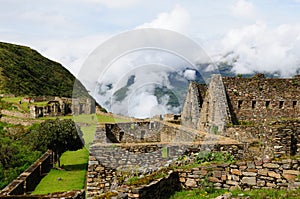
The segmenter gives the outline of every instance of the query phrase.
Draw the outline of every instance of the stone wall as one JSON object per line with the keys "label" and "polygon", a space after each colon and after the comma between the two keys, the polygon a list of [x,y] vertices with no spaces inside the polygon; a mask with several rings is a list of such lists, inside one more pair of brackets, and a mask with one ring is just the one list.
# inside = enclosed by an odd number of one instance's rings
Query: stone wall
{"label": "stone wall", "polygon": [[[209,134],[204,132],[178,125],[168,123],[164,123],[159,121],[151,121],[149,122],[145,121],[143,122],[139,122],[117,123],[109,123],[105,124],[105,132],[100,132],[100,131],[95,134],[96,142],[97,142],[106,135],[107,138],[113,143],[140,143],[163,142],[193,142],[202,141],[225,140],[226,138],[217,135]],[[229,143],[235,142],[235,140],[228,140]],[[98,134],[102,134],[99,137]]]}
{"label": "stone wall", "polygon": [[29,199],[36,199],[47,198],[51,199],[56,198],[62,199],[60,198],[69,199],[85,199],[85,191],[83,190],[73,190],[75,191],[60,192],[48,194],[42,195],[16,195],[0,196],[1,199],[3,198],[3,199],[7,198],[8,199],[24,199],[22,198]]}
{"label": "stone wall", "polygon": [[[248,162],[239,161],[231,164],[226,163],[220,164],[212,164],[200,166],[190,169],[180,169],[170,170],[167,176],[154,181],[147,185],[137,186],[130,186],[118,184],[117,178],[120,177],[116,170],[107,170],[103,167],[96,167],[101,172],[101,176],[102,181],[98,183],[91,178],[88,178],[87,195],[89,197],[100,195],[106,192],[118,190],[122,193],[122,195],[132,199],[135,198],[143,199],[150,198],[168,198],[170,194],[179,189],[180,187],[186,190],[197,188],[210,188],[231,190],[236,189],[248,190],[253,189],[295,189],[300,187],[300,170],[300,160],[290,159],[274,160],[264,159]],[[101,186],[102,190],[96,188]]]}
{"label": "stone wall", "polygon": [[162,125],[161,123],[155,122],[132,122],[128,123],[119,123],[105,124],[105,127],[106,135],[110,140],[114,142],[125,143],[129,143],[150,142],[160,142],[160,135],[159,131]]}
{"label": "stone wall", "polygon": [[181,188],[179,181],[179,177],[177,172],[170,172],[167,176],[151,183],[151,184],[129,190],[127,194],[129,199],[157,199],[169,199],[171,195],[173,195],[175,192],[180,190]]}
{"label": "stone wall", "polygon": [[142,143],[131,145],[125,144],[97,145],[91,146],[90,151],[91,154],[89,158],[87,181],[87,193],[88,197],[99,195],[101,193],[116,189],[116,187],[120,186],[118,178],[124,177],[124,172],[126,172],[144,175],[149,174],[162,168],[167,167],[175,160],[179,157],[185,154],[187,155],[198,152],[202,150],[207,151],[225,151],[235,156],[237,159],[242,158],[245,153],[243,149],[243,145],[233,144],[207,144],[203,143],[185,144],[187,145],[179,144],[162,143],[160,144],[147,144]]}
{"label": "stone wall", "polygon": [[188,170],[178,170],[180,179],[180,181],[185,189],[190,189],[198,187],[213,187],[217,189],[229,189],[227,190],[238,189],[246,190],[253,189],[285,189],[289,188],[291,189],[300,187],[299,168],[300,170],[300,160],[285,159],[278,161],[272,161],[265,159],[267,160],[260,160],[248,162],[239,162],[232,164],[215,164],[195,168]]}
{"label": "stone wall", "polygon": [[34,190],[44,176],[49,172],[52,167],[52,152],[48,151],[44,154],[33,164],[16,179],[14,180],[1,191],[0,194],[1,197],[4,196],[23,195]]}
{"label": "stone wall", "polygon": [[227,127],[226,131],[221,135],[228,137],[230,137],[247,145],[249,157],[258,157],[262,158],[267,157],[271,158],[272,157],[278,158],[292,155],[300,155],[300,120],[285,120],[268,123],[267,125],[248,125],[242,126],[240,125]]}
{"label": "stone wall", "polygon": [[296,118],[300,116],[300,76],[296,76],[293,78],[280,79],[276,78],[265,78],[263,74],[257,74],[251,78],[231,77],[222,77],[219,75],[212,75],[208,89],[198,89],[201,88],[206,88],[206,84],[198,84],[194,82],[190,83],[184,106],[182,112],[182,125],[196,129],[206,130],[208,132],[222,132],[228,124],[238,124],[241,122],[248,122],[259,123],[261,124],[266,121],[276,120],[282,118]]}
{"label": "stone wall", "polygon": [[233,110],[232,114],[234,114],[239,120],[243,120],[260,121],[267,118],[271,119],[286,118],[292,118],[300,116],[300,79],[298,76],[293,78],[282,79],[274,78],[265,78],[263,74],[259,74],[255,76],[250,78],[227,77],[223,77],[223,81],[226,89],[226,92],[232,105]]}

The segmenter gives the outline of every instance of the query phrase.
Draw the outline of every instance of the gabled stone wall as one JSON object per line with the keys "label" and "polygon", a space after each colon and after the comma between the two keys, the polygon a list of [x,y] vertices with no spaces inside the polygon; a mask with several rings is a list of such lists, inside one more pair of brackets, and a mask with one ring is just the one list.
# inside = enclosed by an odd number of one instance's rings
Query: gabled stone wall
{"label": "gabled stone wall", "polygon": [[205,85],[199,85],[195,82],[191,82],[189,86],[185,102],[184,103],[182,112],[181,117],[181,124],[188,127],[196,129],[198,128],[198,122],[200,118],[200,113],[202,106],[206,90],[206,89]]}

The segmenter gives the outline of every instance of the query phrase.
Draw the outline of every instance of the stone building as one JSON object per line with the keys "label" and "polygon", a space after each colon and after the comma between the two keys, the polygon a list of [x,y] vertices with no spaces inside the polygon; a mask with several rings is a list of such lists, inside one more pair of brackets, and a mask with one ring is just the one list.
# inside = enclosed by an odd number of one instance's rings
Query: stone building
{"label": "stone building", "polygon": [[190,83],[189,88],[184,105],[181,118],[181,124],[184,126],[216,134],[220,134],[248,144],[250,147],[255,148],[255,155],[260,154],[261,156],[278,157],[285,155],[293,155],[300,154],[300,122],[299,118],[300,114],[300,75],[293,78],[267,78],[262,74],[257,74],[251,78],[231,77],[221,77],[221,75],[212,75],[209,85],[199,84],[195,82]]}
{"label": "stone building", "polygon": [[228,124],[232,125],[243,123],[260,123],[267,120],[298,118],[300,115],[300,77],[296,76],[292,78],[281,79],[277,78],[265,78],[263,74],[258,74],[250,78],[232,77],[221,77],[221,75],[213,75],[208,86],[191,81],[182,113],[182,124],[196,129],[215,131],[223,131]]}
{"label": "stone building", "polygon": [[95,113],[95,103],[92,99],[88,98],[84,99],[66,98],[56,97],[53,99],[49,100],[45,106],[38,106],[34,105],[30,106],[30,116],[34,118],[52,116],[60,116],[74,114],[72,115],[86,114],[90,114]]}

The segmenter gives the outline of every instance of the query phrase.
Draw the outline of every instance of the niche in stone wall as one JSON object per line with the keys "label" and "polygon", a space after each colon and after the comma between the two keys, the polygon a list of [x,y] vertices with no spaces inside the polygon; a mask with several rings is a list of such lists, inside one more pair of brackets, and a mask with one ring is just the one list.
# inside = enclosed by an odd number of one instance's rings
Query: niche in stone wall
{"label": "niche in stone wall", "polygon": [[290,154],[293,155],[291,156],[296,155],[297,151],[297,135],[296,137],[293,133],[291,136],[291,143]]}
{"label": "niche in stone wall", "polygon": [[296,108],[297,104],[297,101],[293,101],[293,108]]}
{"label": "niche in stone wall", "polygon": [[238,100],[238,109],[241,109],[242,103],[243,105],[243,100]]}
{"label": "niche in stone wall", "polygon": [[284,105],[284,101],[280,101],[279,104],[279,109],[283,109]]}
{"label": "niche in stone wall", "polygon": [[145,134],[145,130],[141,130],[141,135],[140,139],[143,140],[144,140]]}
{"label": "niche in stone wall", "polygon": [[256,101],[254,99],[252,102],[252,109],[255,109],[256,107]]}
{"label": "niche in stone wall", "polygon": [[265,105],[267,109],[270,108],[270,101],[266,101]]}
{"label": "niche in stone wall", "polygon": [[120,131],[119,136],[119,141],[123,141],[122,140],[124,136],[124,131]]}

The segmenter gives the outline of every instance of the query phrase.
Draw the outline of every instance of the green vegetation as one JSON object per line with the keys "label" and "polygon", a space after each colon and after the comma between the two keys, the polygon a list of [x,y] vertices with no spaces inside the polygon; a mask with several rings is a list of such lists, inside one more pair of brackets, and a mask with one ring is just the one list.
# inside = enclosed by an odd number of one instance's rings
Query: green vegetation
{"label": "green vegetation", "polygon": [[79,190],[84,188],[86,171],[87,167],[88,159],[88,149],[84,148],[76,151],[68,151],[64,153],[61,157],[61,163],[63,169],[58,169],[52,168],[48,175],[44,177],[40,183],[32,193],[33,194],[44,194],[56,192],[61,192],[73,190]]}
{"label": "green vegetation", "polygon": [[148,184],[153,181],[164,177],[168,175],[168,169],[165,168],[158,171],[154,172],[149,175],[142,177],[141,178],[137,176],[133,176],[133,177],[128,179],[126,183],[127,185],[132,186],[136,186]]}
{"label": "green vegetation", "polygon": [[254,190],[246,191],[236,190],[229,192],[225,190],[217,190],[213,189],[207,190],[197,189],[193,189],[195,190],[177,192],[169,199],[187,199],[185,198],[194,199],[201,199],[214,198],[223,194],[230,195],[232,195],[233,198],[237,197],[241,198],[260,199],[295,199],[299,198],[300,193],[300,189],[294,190],[295,191],[289,190],[290,191],[284,190]]}
{"label": "green vegetation", "polygon": [[14,179],[18,177],[18,175],[28,168],[31,164],[35,162],[35,160],[41,156],[44,151],[35,150],[29,146],[29,140],[26,136],[29,132],[29,130],[20,125],[12,125],[0,122],[0,180],[0,189],[4,188],[8,184]]}
{"label": "green vegetation", "polygon": [[1,97],[0,98],[0,110],[13,110],[14,108],[14,106],[12,105],[13,104],[5,100]]}
{"label": "green vegetation", "polygon": [[33,129],[31,133],[32,139],[32,146],[34,149],[41,150],[51,149],[54,153],[56,159],[58,163],[58,167],[60,167],[60,158],[63,152],[68,150],[73,151],[83,148],[83,144],[81,139],[82,135],[80,128],[77,128],[73,120],[69,119],[61,120],[57,119],[55,120],[47,120],[40,124],[37,128]]}
{"label": "green vegetation", "polygon": [[199,152],[196,158],[195,162],[199,164],[207,162],[221,163],[219,162],[226,163],[232,163],[234,159],[234,156],[226,152],[207,152],[203,151],[205,152]]}
{"label": "green vegetation", "polygon": [[42,56],[38,52],[27,47],[11,44],[0,42],[0,92],[5,93],[12,93],[18,96],[24,95],[37,96],[62,96],[71,97],[72,95],[74,83],[75,82],[78,92],[85,92],[85,88],[79,82],[75,81],[75,77],[59,63],[52,61]]}
{"label": "green vegetation", "polygon": [[168,97],[169,95],[168,103],[166,104],[173,107],[177,107],[180,106],[178,99],[175,94],[174,94],[172,90],[169,89],[165,86],[161,87],[156,87],[154,91],[154,95],[156,96],[159,103],[162,103],[163,97],[167,95]]}

